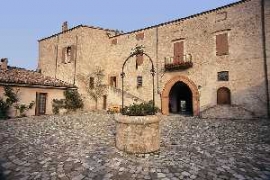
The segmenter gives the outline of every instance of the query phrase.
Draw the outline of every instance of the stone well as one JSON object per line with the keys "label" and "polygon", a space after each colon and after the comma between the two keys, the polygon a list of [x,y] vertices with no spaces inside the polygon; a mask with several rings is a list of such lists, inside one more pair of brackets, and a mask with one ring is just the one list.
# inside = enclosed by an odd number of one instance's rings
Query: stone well
{"label": "stone well", "polygon": [[116,115],[115,118],[117,124],[116,125],[116,147],[120,150],[130,153],[148,153],[158,151],[160,148],[160,134],[159,125],[160,119],[159,117],[154,115],[148,116],[134,116]]}

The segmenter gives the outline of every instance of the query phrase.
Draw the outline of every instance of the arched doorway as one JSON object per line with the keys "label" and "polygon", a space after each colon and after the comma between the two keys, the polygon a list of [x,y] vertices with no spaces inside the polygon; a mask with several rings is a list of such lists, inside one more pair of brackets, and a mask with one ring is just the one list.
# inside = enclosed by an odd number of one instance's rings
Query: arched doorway
{"label": "arched doorway", "polygon": [[[199,93],[197,87],[194,82],[191,81],[191,80],[184,76],[176,76],[170,80],[166,83],[164,88],[162,92],[161,98],[162,108],[162,112],[164,115],[168,115],[170,113],[170,109],[172,105],[170,105],[170,96],[172,100],[176,98],[175,102],[176,101],[180,102],[182,98],[186,102],[182,102],[182,104],[186,104],[186,111],[187,111],[195,116],[199,116]],[[176,111],[177,109],[179,113],[181,109],[181,101],[180,104],[176,106]],[[182,92],[182,95],[176,96],[177,92]]]}
{"label": "arched doorway", "polygon": [[217,104],[220,105],[227,105],[225,104],[230,105],[231,103],[231,95],[230,90],[226,87],[222,87],[218,89],[217,94]]}
{"label": "arched doorway", "polygon": [[184,83],[180,81],[178,82],[176,82],[171,89],[169,95],[169,113],[178,114],[180,114],[193,115],[192,100],[192,93],[189,87]]}

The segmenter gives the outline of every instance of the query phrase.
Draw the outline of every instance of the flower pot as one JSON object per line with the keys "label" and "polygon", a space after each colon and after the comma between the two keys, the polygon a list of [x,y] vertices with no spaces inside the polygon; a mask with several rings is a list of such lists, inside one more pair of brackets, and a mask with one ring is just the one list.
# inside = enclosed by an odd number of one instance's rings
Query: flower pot
{"label": "flower pot", "polygon": [[159,150],[160,148],[160,134],[159,125],[160,119],[159,117],[155,115],[143,116],[134,116],[118,115],[119,114],[115,115],[116,125],[116,147],[120,150],[124,151],[128,153],[137,153],[137,154],[154,152]]}

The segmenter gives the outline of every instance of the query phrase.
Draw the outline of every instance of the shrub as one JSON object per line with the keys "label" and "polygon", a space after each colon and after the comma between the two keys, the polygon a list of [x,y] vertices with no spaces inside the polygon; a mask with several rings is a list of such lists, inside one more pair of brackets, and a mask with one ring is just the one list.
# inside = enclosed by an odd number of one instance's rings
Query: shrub
{"label": "shrub", "polygon": [[78,109],[83,108],[83,101],[80,95],[77,90],[65,90],[64,93],[65,99],[59,99],[61,100],[55,99],[53,99],[52,105],[53,109],[53,113],[55,114],[59,114],[59,110],[62,109],[67,109],[69,111],[74,111]]}
{"label": "shrub", "polygon": [[52,105],[52,109],[54,114],[59,114],[59,110],[62,108],[64,108],[64,99],[59,99],[61,100],[55,99],[53,99]]}
{"label": "shrub", "polygon": [[122,109],[122,114],[124,115],[135,116],[139,116],[154,115],[158,110],[158,108],[156,107],[153,108],[153,101],[148,101],[150,102],[138,104],[134,104],[126,107]]}
{"label": "shrub", "polygon": [[4,99],[0,97],[0,119],[6,119],[8,118],[8,114],[9,110],[12,106],[14,103],[18,102],[17,92],[15,93],[11,87],[7,86],[5,86],[4,89],[5,92],[4,95],[6,98]]}
{"label": "shrub", "polygon": [[29,105],[23,104],[15,104],[14,106],[16,110],[16,115],[17,113],[17,111],[18,109],[20,114],[19,117],[25,117],[26,116],[25,113],[27,111],[33,107],[35,103],[33,100]]}
{"label": "shrub", "polygon": [[65,102],[65,109],[75,111],[77,109],[83,108],[83,101],[80,95],[77,90],[66,90],[65,92],[64,90]]}

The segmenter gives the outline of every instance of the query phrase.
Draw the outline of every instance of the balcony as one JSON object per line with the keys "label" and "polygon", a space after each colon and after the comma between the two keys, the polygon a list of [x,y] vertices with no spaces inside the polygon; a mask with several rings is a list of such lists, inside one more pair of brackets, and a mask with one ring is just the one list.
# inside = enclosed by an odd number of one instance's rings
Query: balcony
{"label": "balcony", "polygon": [[165,71],[172,71],[185,70],[192,67],[193,65],[192,60],[192,56],[191,54],[187,54],[187,55],[172,57],[166,57],[165,60],[165,67],[164,65]]}

